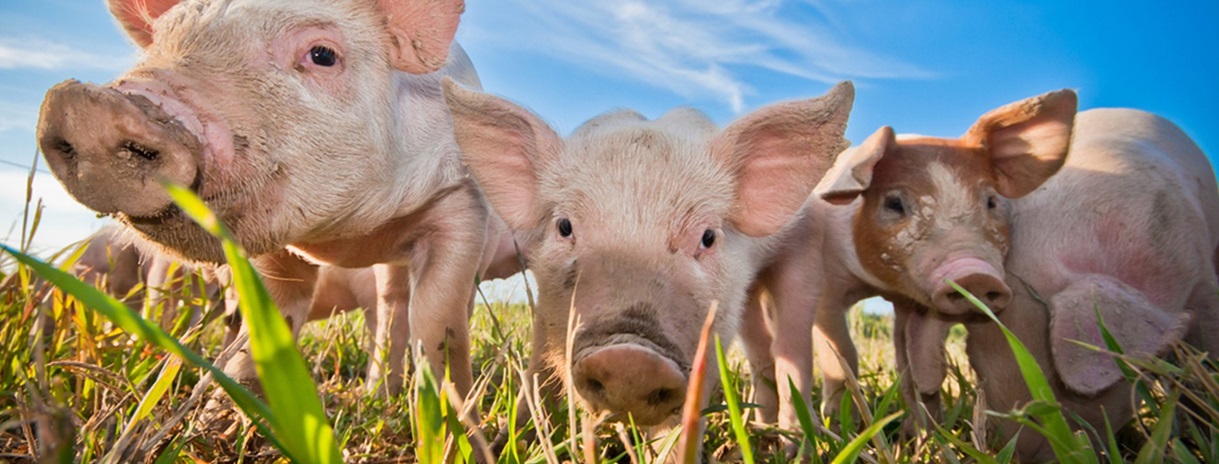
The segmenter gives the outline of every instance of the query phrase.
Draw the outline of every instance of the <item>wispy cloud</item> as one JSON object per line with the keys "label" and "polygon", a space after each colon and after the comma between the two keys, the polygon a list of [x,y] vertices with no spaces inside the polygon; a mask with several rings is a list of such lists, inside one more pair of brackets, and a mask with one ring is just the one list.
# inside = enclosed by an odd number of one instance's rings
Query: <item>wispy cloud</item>
{"label": "wispy cloud", "polygon": [[817,5],[805,4],[792,8],[781,0],[730,0],[711,2],[692,0],[573,2],[566,0],[509,0],[479,5],[489,11],[474,17],[494,24],[467,24],[468,37],[490,47],[501,47],[539,52],[607,74],[637,80],[689,97],[709,93],[728,104],[735,112],[743,109],[745,97],[754,90],[742,75],[757,69],[828,83],[851,78],[926,78],[934,75],[918,66],[878,54],[835,35],[835,16]]}
{"label": "wispy cloud", "polygon": [[0,37],[0,70],[53,70],[76,69],[120,70],[131,66],[135,61],[135,57],[129,51],[117,55],[111,51],[97,52],[81,50],[68,45],[37,38]]}
{"label": "wispy cloud", "polygon": [[35,127],[38,111],[37,106],[28,106],[4,101],[0,101],[0,132],[15,130],[20,130],[33,132]]}

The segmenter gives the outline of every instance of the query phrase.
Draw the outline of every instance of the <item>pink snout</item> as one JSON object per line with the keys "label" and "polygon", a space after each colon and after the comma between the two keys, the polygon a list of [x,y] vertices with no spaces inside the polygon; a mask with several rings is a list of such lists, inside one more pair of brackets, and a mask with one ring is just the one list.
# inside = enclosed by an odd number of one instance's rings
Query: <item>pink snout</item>
{"label": "pink snout", "polygon": [[67,80],[53,87],[47,94],[41,111],[37,134],[40,148],[54,174],[72,196],[89,208],[102,213],[121,213],[136,217],[151,217],[164,213],[173,203],[159,181],[166,180],[182,185],[196,186],[200,177],[200,154],[204,147],[199,138],[161,108],[144,97],[127,95],[114,89]]}
{"label": "pink snout", "polygon": [[685,399],[687,378],[675,362],[643,346],[632,344],[618,344],[597,349],[575,363],[573,367],[573,381],[578,392],[592,407],[614,413],[615,419],[626,421],[628,413],[638,425],[655,425],[679,413]]}
{"label": "pink snout", "polygon": [[1012,299],[1012,291],[1004,282],[1001,274],[990,264],[982,260],[974,258],[961,258],[944,263],[932,273],[931,288],[935,289],[931,294],[931,301],[936,310],[948,315],[964,315],[977,310],[975,306],[944,280],[951,280],[974,296],[992,310],[997,313],[1003,310]]}

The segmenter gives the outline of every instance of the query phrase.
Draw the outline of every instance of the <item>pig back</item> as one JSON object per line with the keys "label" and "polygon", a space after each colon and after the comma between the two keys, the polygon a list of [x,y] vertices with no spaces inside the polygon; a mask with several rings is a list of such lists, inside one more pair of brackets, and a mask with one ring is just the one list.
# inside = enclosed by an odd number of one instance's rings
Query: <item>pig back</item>
{"label": "pig back", "polygon": [[1099,109],[1082,112],[1077,117],[1072,145],[1065,166],[1043,186],[1027,196],[1012,202],[1012,245],[1007,264],[1009,271],[1044,295],[1055,294],[1083,274],[1109,275],[1139,290],[1163,308],[1181,308],[1195,283],[1210,269],[1219,237],[1219,192],[1209,161],[1193,142],[1172,123],[1150,113],[1126,109]]}

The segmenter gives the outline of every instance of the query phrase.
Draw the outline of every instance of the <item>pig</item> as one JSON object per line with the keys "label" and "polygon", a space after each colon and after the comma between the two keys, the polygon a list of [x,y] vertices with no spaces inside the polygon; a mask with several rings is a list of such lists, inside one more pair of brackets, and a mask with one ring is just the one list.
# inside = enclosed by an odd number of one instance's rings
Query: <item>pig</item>
{"label": "pig", "polygon": [[[817,188],[819,197],[851,210],[850,239],[858,267],[896,302],[895,340],[903,393],[912,405],[923,401],[934,418],[945,371],[943,345],[949,326],[961,321],[968,330],[967,353],[986,402],[979,406],[1001,411],[1021,407],[1032,399],[1000,328],[946,284],[955,281],[998,313],[998,318],[1024,342],[1040,365],[1064,409],[1098,430],[1107,420],[1118,425],[1132,418],[1131,392],[1111,354],[1082,347],[1075,340],[1102,347],[1097,312],[1127,355],[1153,357],[1182,339],[1214,354],[1219,350],[1219,296],[1215,259],[1219,243],[1219,189],[1207,157],[1178,127],[1158,116],[1131,109],[1096,109],[1076,114],[1076,94],[1066,89],[1013,103],[985,113],[961,139],[897,138],[889,127],[879,130],[858,147],[844,152]],[[1046,439],[1027,429],[1019,437],[1017,452],[1023,461],[1046,461],[1054,456]],[[997,421],[998,442],[1006,442],[1020,430],[1014,421]]]}
{"label": "pig", "polygon": [[[133,310],[142,311],[146,297],[150,306],[161,306],[161,326],[168,329],[178,315],[179,297],[184,294],[202,298],[204,302],[210,301],[219,295],[220,289],[208,268],[197,269],[182,263],[177,263],[163,254],[141,248],[117,225],[108,224],[84,240],[83,247],[79,257],[72,263],[71,271],[78,279],[102,289],[112,296],[122,299]],[[192,321],[197,322],[203,317],[203,308],[192,307]]]}
{"label": "pig", "polygon": [[[95,211],[113,216],[143,240],[185,260],[214,264],[225,260],[219,243],[172,204],[158,179],[187,186],[205,201],[267,277],[265,284],[296,334],[311,309],[317,264],[373,269],[377,297],[376,358],[390,361],[371,365],[367,384],[392,392],[401,388],[405,347],[418,344],[437,373],[448,365],[455,388],[464,395],[473,384],[468,335],[468,309],[473,303],[474,282],[500,240],[489,231],[492,213],[478,188],[462,167],[439,84],[446,75],[474,88],[480,86],[471,62],[453,39],[464,5],[462,0],[340,1],[302,0],[109,0],[109,9],[143,53],[138,65],[113,82],[102,86],[69,80],[50,89],[43,104],[37,129],[39,145],[55,175],[74,198]],[[252,386],[256,376],[247,348],[224,365],[226,373]]]}
{"label": "pig", "polygon": [[[699,111],[677,108],[652,121],[631,110],[612,111],[589,120],[563,140],[535,114],[503,99],[446,82],[445,95],[453,115],[456,137],[467,165],[501,218],[513,229],[535,238],[529,252],[529,267],[536,277],[538,296],[534,313],[530,370],[550,386],[569,385],[584,408],[600,418],[662,428],[672,424],[684,400],[700,332],[712,303],[717,302],[714,329],[727,343],[734,338],[754,277],[775,259],[776,245],[790,229],[815,184],[845,144],[843,134],[855,92],[849,82],[840,83],[820,98],[769,105],[743,117],[721,131]],[[568,354],[569,314],[576,321]],[[714,373],[705,381],[718,385]]]}

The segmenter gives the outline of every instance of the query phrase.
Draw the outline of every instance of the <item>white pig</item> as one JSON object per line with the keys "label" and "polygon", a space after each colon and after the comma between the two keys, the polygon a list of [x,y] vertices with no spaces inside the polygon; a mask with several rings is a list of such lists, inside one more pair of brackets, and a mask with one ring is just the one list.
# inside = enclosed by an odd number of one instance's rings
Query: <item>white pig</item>
{"label": "white pig", "polygon": [[[853,99],[853,86],[842,82],[821,98],[770,105],[746,116],[721,131],[701,113],[688,109],[673,110],[653,121],[626,109],[592,118],[564,140],[534,114],[507,101],[450,84],[444,87],[465,161],[497,211],[511,227],[537,237],[528,255],[539,286],[530,369],[552,383],[570,376],[582,406],[593,412],[642,425],[670,424],[683,403],[700,329],[712,302],[718,302],[715,329],[727,342],[734,337],[753,278],[775,259],[776,246],[798,217],[813,186],[845,143],[842,137]],[[569,309],[579,321],[567,356]]]}
{"label": "white pig", "polygon": [[[49,165],[70,194],[95,211],[112,215],[146,240],[188,260],[222,262],[219,243],[172,205],[157,180],[164,179],[192,188],[208,204],[250,254],[295,333],[309,316],[313,289],[306,269],[293,260],[355,268],[373,266],[377,296],[376,358],[390,361],[371,365],[367,384],[400,388],[405,348],[418,342],[438,373],[449,361],[457,391],[466,393],[473,383],[467,331],[475,279],[499,240],[487,230],[492,215],[477,187],[463,170],[439,84],[445,75],[477,88],[479,81],[466,55],[452,41],[464,4],[461,0],[187,0],[109,0],[110,10],[144,53],[136,67],[105,87],[68,80],[49,90],[40,115],[38,139]],[[223,368],[245,383],[256,379],[248,353],[242,351]]]}

